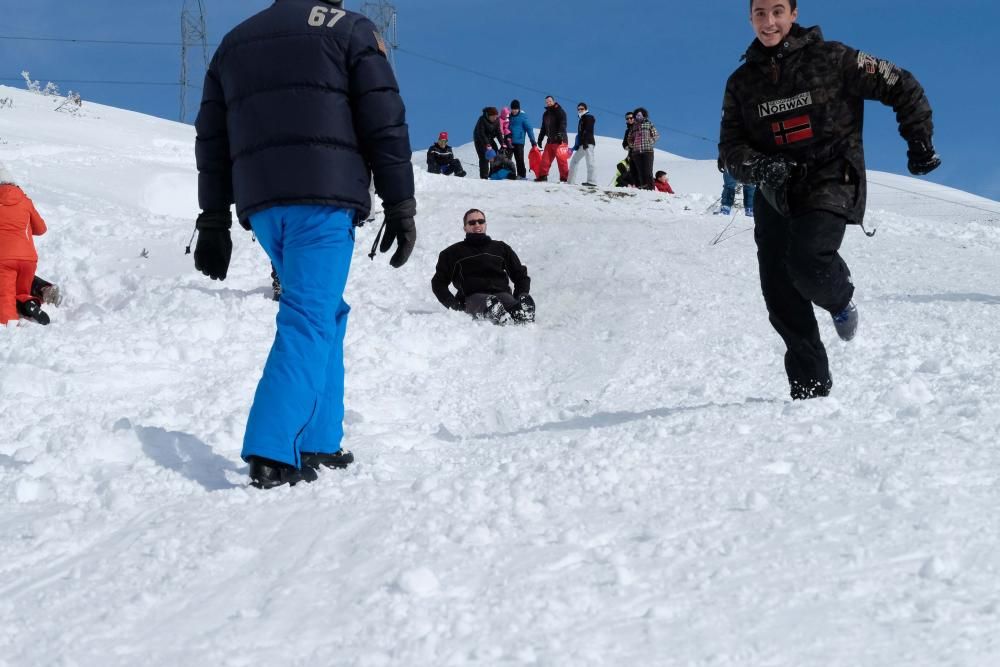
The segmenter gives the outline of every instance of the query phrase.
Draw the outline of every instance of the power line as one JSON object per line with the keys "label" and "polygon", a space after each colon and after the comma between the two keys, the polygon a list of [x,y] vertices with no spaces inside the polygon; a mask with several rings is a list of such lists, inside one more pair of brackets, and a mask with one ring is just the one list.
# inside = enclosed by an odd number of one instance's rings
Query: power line
{"label": "power line", "polygon": [[0,40],[27,41],[54,42],[89,44],[140,46],[157,46],[178,47],[183,44],[180,42],[166,42],[135,40],[113,40],[48,37],[0,35]]}
{"label": "power line", "polygon": [[[49,81],[56,81],[61,84],[94,84],[152,86],[161,86],[178,87],[182,84],[178,82],[144,81],[116,80],[97,80],[52,78],[48,77],[37,77]],[[4,77],[0,77],[0,81],[19,82],[23,82],[24,78]],[[198,86],[188,85],[193,89],[198,89]]]}
{"label": "power line", "polygon": [[914,195],[923,197],[958,206],[960,206],[989,213],[996,215],[1000,215],[1000,210],[993,210],[966,203],[960,202],[929,194],[883,183],[868,178],[868,183]]}

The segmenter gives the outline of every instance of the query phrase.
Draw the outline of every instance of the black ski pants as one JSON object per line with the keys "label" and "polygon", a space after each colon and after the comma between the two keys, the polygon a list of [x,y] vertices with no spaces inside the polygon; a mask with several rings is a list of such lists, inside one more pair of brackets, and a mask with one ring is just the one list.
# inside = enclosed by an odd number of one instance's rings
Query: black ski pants
{"label": "black ski pants", "polygon": [[814,211],[793,217],[783,216],[769,204],[758,188],[754,201],[755,232],[761,287],[771,324],[786,344],[785,367],[793,399],[826,395],[832,386],[827,354],[821,339],[813,308],[813,304],[833,314],[842,311],[851,300],[854,290],[850,270],[838,252],[844,237],[847,223],[845,218],[826,211]]}
{"label": "black ski pants", "polygon": [[516,173],[519,178],[526,178],[527,172],[524,156],[524,151],[525,147],[523,143],[521,144],[513,144],[513,154],[516,164]]}
{"label": "black ski pants", "polygon": [[475,145],[479,163],[479,168],[480,178],[485,180],[489,178],[490,162],[486,159],[485,154],[488,146],[483,146]]}
{"label": "black ski pants", "polygon": [[632,162],[635,167],[636,175],[638,179],[636,184],[640,188],[650,190],[654,189],[653,182],[654,153],[651,150],[647,152],[632,152]]}

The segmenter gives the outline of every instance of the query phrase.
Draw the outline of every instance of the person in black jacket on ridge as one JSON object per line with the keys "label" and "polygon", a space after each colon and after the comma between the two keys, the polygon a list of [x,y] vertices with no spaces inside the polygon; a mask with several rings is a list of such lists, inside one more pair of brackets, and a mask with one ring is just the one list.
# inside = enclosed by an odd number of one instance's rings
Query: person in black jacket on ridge
{"label": "person in black jacket on ridge", "polygon": [[448,132],[442,131],[439,135],[438,140],[428,148],[426,159],[427,157],[428,172],[436,174],[451,175],[463,178],[466,174],[461,163],[454,155],[453,149],[448,143]]}
{"label": "person in black jacket on ridge", "polygon": [[503,141],[500,130],[498,110],[494,107],[485,107],[475,126],[473,136],[474,144],[479,160],[480,179],[489,179],[490,163],[485,154],[487,149],[492,148],[495,152],[499,152]]}
{"label": "person in black jacket on ridge", "polygon": [[633,111],[629,111],[625,115],[626,126],[622,144],[623,149],[627,150],[626,162],[627,172],[623,172],[619,168],[619,175],[616,179],[616,186],[622,187],[627,186],[637,186],[639,182],[638,174],[636,168],[636,161],[634,160],[629,140],[635,120]]}
{"label": "person in black jacket on ridge", "polygon": [[553,160],[557,161],[558,168],[561,182],[566,182],[568,178],[569,167],[566,152],[562,147],[568,145],[567,124],[567,114],[552,96],[546,96],[545,101],[546,109],[543,115],[541,126],[538,137],[538,148],[544,148],[538,174],[535,181],[543,182],[547,180],[547,176]]}
{"label": "person in black jacket on ridge", "polygon": [[[436,297],[442,305],[449,309],[463,311],[477,318],[487,318],[496,324],[535,322],[535,303],[529,294],[530,282],[527,270],[511,247],[504,242],[493,240],[487,233],[486,215],[480,209],[470,209],[463,217],[463,226],[467,236],[464,240],[449,247],[440,253],[431,286]],[[455,286],[456,294],[452,294],[448,285]]]}
{"label": "person in black jacket on ridge", "polygon": [[908,71],[837,42],[825,41],[818,26],[804,28],[797,24],[797,0],[750,0],[750,19],[756,38],[747,49],[744,63],[730,76],[725,89],[719,146],[719,162],[738,182],[758,184],[753,207],[760,282],[770,321],[786,345],[785,364],[792,400],[827,396],[833,385],[828,360],[814,313],[814,304],[831,314],[837,334],[845,341],[853,338],[859,325],[851,272],[839,252],[847,224],[861,224],[865,212],[866,176],[862,138],[865,99],[877,100],[894,109],[902,138],[908,143],[908,169],[915,175],[927,174],[941,164],[932,144],[932,111],[922,87]]}
{"label": "person in black jacket on ridge", "polygon": [[571,185],[575,180],[576,169],[581,159],[585,159],[587,168],[587,178],[583,185],[596,186],[595,167],[595,117],[589,113],[588,106],[584,101],[577,104],[577,110],[579,118],[578,125],[578,131],[573,149],[573,154],[569,164],[569,174],[568,181]]}
{"label": "person in black jacket on ridge", "polygon": [[194,254],[195,268],[213,279],[225,280],[232,252],[230,207],[234,202],[240,224],[253,231],[271,260],[282,287],[277,313],[277,332],[250,410],[242,450],[253,486],[264,488],[316,479],[319,466],[344,467],[353,461],[353,455],[342,448],[344,405],[344,338],[349,307],[342,298],[354,247],[355,223],[367,219],[371,206],[369,187],[372,177],[385,211],[385,235],[379,247],[383,253],[398,244],[389,265],[400,268],[408,260],[416,240],[413,166],[405,110],[383,41],[374,24],[359,13],[342,10],[340,0],[280,0],[237,26],[224,37],[209,65],[196,126],[196,159],[199,176],[199,236]]}

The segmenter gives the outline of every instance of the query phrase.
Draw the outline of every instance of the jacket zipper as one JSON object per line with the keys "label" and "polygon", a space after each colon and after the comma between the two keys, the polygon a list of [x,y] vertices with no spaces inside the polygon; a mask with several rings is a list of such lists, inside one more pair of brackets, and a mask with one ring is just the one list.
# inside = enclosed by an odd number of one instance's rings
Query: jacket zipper
{"label": "jacket zipper", "polygon": [[771,71],[772,83],[777,84],[779,80],[779,70],[776,59],[773,56],[771,59]]}

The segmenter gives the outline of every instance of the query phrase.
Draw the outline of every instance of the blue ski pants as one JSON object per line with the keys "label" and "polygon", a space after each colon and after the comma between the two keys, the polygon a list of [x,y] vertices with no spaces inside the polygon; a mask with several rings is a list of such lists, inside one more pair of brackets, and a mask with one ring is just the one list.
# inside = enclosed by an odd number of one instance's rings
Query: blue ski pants
{"label": "blue ski pants", "polygon": [[[736,189],[739,182],[727,171],[723,171],[723,177],[724,183],[720,203],[724,206],[732,207],[735,201]],[[744,207],[748,209],[752,209],[756,190],[756,185],[743,183],[743,196]]]}
{"label": "blue ski pants", "polygon": [[254,397],[245,433],[242,457],[257,456],[300,467],[300,452],[334,453],[340,450],[343,433],[344,401],[344,368],[343,347],[349,307],[343,298],[354,246],[354,211],[330,206],[297,205],[273,207],[251,215],[250,222],[256,236],[269,257],[283,287],[276,316],[277,332]]}

